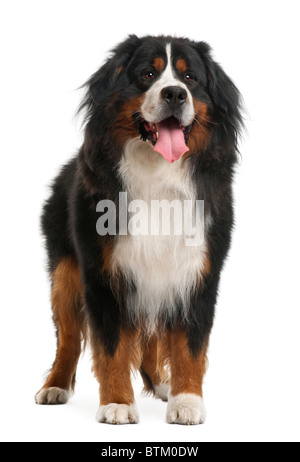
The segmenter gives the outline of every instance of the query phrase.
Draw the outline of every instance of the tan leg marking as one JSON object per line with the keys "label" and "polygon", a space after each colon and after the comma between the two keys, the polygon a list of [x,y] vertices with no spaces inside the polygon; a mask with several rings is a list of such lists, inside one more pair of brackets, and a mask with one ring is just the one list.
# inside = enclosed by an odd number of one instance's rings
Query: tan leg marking
{"label": "tan leg marking", "polygon": [[86,325],[81,311],[82,303],[81,299],[82,287],[79,268],[76,262],[71,258],[66,258],[60,262],[52,275],[52,293],[51,298],[52,304],[53,316],[58,332],[58,338],[56,358],[51,371],[42,389],[36,394],[36,402],[39,404],[56,404],[65,403],[68,399],[70,389],[74,387],[74,381],[77,364],[81,351],[81,342],[82,338],[86,339]]}

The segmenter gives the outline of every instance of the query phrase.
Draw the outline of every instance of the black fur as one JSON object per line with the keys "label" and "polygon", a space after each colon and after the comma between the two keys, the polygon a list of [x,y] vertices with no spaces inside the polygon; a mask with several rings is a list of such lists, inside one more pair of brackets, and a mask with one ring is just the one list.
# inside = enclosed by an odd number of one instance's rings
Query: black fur
{"label": "black fur", "polygon": [[[156,56],[165,57],[167,41],[172,41],[174,58],[185,58],[197,79],[191,83],[190,89],[194,97],[208,105],[210,140],[207,146],[191,157],[193,180],[197,186],[198,198],[204,200],[206,209],[210,210],[213,223],[208,237],[211,263],[211,269],[202,287],[193,297],[190,310],[190,318],[186,324],[190,347],[194,355],[198,352],[212,327],[220,275],[230,244],[230,236],[233,223],[232,181],[237,155],[237,140],[242,124],[240,95],[237,89],[218,64],[213,61],[208,44],[192,42],[186,39],[166,37],[130,37],[116,48],[109,59],[91,78],[86,85],[86,96],[80,108],[86,115],[85,139],[78,155],[65,166],[54,183],[52,195],[45,205],[42,220],[43,232],[47,239],[50,271],[54,270],[59,261],[66,256],[71,256],[79,262],[84,286],[85,309],[88,315],[92,334],[100,337],[108,353],[113,354],[117,347],[121,325],[128,322],[124,308],[124,297],[127,291],[136,289],[127,287],[125,281],[120,281],[120,291],[117,296],[112,291],[109,280],[102,272],[102,259],[103,249],[113,237],[101,239],[96,231],[96,221],[99,216],[96,212],[96,204],[104,198],[118,202],[118,193],[123,189],[116,174],[116,167],[122,155],[122,145],[113,135],[115,121],[125,102],[143,94],[151,84],[140,77]],[[133,114],[130,123],[138,133]]]}

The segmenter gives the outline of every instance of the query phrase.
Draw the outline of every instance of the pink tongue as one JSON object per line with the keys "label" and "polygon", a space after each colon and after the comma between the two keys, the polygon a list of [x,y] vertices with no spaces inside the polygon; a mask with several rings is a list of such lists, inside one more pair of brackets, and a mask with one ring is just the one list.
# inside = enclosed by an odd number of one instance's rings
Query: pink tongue
{"label": "pink tongue", "polygon": [[185,143],[184,136],[183,132],[179,125],[177,121],[172,119],[167,119],[169,120],[156,124],[158,129],[158,139],[154,147],[154,151],[158,152],[164,157],[171,163],[177,160],[185,153],[190,150]]}

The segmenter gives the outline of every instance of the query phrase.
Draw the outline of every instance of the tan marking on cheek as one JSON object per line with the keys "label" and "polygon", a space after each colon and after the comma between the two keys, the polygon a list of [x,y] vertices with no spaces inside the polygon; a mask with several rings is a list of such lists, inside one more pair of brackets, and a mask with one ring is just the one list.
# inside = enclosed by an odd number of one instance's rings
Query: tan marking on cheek
{"label": "tan marking on cheek", "polygon": [[144,99],[144,95],[133,98],[128,101],[124,103],[119,112],[116,120],[113,127],[113,136],[117,141],[121,148],[123,148],[125,143],[130,139],[137,137],[139,134],[133,117],[135,113],[140,113],[141,109]]}
{"label": "tan marking on cheek", "polygon": [[179,73],[182,74],[188,69],[188,67],[186,61],[183,59],[179,59],[176,64],[176,67]]}
{"label": "tan marking on cheek", "polygon": [[188,156],[194,153],[198,153],[202,150],[206,148],[210,139],[211,133],[211,128],[209,125],[210,119],[208,113],[208,109],[206,104],[194,98],[193,97],[193,101],[196,121],[195,121],[190,133],[188,142],[189,152],[184,156]]}
{"label": "tan marking on cheek", "polygon": [[156,70],[156,71],[161,72],[162,72],[165,66],[164,60],[161,58],[155,58],[153,62],[153,65]]}

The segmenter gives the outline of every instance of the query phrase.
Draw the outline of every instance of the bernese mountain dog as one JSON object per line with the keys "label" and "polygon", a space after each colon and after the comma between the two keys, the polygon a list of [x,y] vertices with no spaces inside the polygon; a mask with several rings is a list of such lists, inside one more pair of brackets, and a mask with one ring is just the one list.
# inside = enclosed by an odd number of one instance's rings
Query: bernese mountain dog
{"label": "bernese mountain dog", "polygon": [[[93,358],[93,370],[100,385],[100,405],[97,415],[97,421],[113,424],[137,423],[139,419],[131,379],[132,370],[139,370],[146,391],[163,400],[168,401],[166,418],[168,423],[199,424],[205,421],[202,387],[221,271],[229,249],[233,224],[232,182],[238,154],[238,139],[243,125],[241,96],[235,85],[213,58],[208,44],[170,36],[148,36],[140,38],[132,34],[114,49],[106,62],[85,84],[86,94],[79,109],[85,113],[85,131],[84,142],[77,155],[63,167],[53,184],[52,192],[43,209],[42,226],[48,252],[53,317],[57,332],[57,353],[52,369],[44,385],[35,397],[37,404],[65,404],[74,390],[77,363],[82,349],[89,339]],[[192,236],[200,227],[201,232],[194,242]],[[167,227],[166,210],[170,212]]]}

